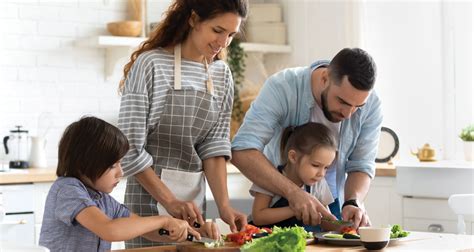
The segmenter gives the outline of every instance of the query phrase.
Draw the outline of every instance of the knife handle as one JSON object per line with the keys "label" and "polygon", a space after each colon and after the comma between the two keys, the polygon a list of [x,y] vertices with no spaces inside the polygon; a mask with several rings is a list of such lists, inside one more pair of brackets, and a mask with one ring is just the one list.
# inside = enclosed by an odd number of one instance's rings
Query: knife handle
{"label": "knife handle", "polygon": [[165,229],[161,228],[160,230],[159,228],[159,233],[161,236],[165,235],[169,235],[169,231]]}
{"label": "knife handle", "polygon": [[186,240],[191,241],[193,241],[194,236],[192,234],[188,234]]}
{"label": "knife handle", "polygon": [[[170,234],[168,230],[161,228],[160,230],[159,228],[159,233],[162,237],[164,235],[168,235]],[[192,234],[188,234],[186,240],[191,241],[193,241],[194,236]]]}

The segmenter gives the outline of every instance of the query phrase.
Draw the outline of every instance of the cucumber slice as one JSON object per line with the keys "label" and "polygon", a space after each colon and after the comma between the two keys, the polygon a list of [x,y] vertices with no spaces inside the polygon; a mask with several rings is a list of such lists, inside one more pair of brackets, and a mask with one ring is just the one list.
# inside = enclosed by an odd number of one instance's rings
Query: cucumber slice
{"label": "cucumber slice", "polygon": [[360,239],[360,236],[358,235],[353,234],[349,233],[344,233],[343,236],[343,238],[348,239]]}
{"label": "cucumber slice", "polygon": [[327,233],[329,234],[324,234],[323,236],[324,238],[339,239],[343,239],[343,235],[341,234]]}

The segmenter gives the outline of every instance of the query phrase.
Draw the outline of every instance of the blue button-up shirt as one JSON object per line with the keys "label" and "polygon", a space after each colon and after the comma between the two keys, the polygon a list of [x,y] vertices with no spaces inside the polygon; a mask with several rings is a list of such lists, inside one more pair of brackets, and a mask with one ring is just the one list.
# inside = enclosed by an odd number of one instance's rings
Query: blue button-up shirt
{"label": "blue button-up shirt", "polygon": [[53,184],[46,199],[43,221],[40,236],[39,245],[46,247],[52,252],[59,251],[82,251],[86,252],[97,251],[105,251],[111,249],[111,242],[103,240],[99,237],[76,221],[75,216],[86,207],[95,206],[100,209],[111,219],[130,216],[130,212],[128,208],[118,202],[107,193],[99,192],[87,187],[78,179],[71,177],[59,177]]}
{"label": "blue button-up shirt", "polygon": [[[258,96],[249,109],[241,126],[232,143],[232,150],[258,149],[276,166],[280,165],[280,153],[279,148],[282,131],[289,126],[296,126],[304,124],[310,121],[312,108],[317,104],[312,94],[311,77],[312,70],[321,65],[326,65],[328,61],[318,61],[307,67],[301,67],[285,69],[273,75],[267,79]],[[338,192],[339,202],[344,202],[344,185],[348,172],[363,172],[373,178],[375,174],[375,162],[382,121],[381,103],[375,92],[372,90],[365,105],[355,111],[349,119],[343,120],[341,126],[337,160],[335,164],[336,170],[336,181]]]}

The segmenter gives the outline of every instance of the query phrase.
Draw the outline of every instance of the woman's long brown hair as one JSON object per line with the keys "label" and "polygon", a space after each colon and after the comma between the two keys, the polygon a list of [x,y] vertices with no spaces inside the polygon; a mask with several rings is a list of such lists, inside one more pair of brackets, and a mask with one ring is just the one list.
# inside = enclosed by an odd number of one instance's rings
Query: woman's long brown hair
{"label": "woman's long brown hair", "polygon": [[[175,0],[166,11],[164,20],[160,22],[156,29],[152,33],[150,37],[140,45],[138,49],[131,55],[130,60],[125,66],[123,72],[123,77],[120,82],[119,87],[119,93],[122,93],[125,85],[125,81],[132,66],[141,53],[161,47],[173,46],[182,42],[186,39],[190,32],[191,28],[188,21],[193,12],[197,14],[200,22],[211,19],[220,14],[229,13],[234,13],[243,18],[247,17],[248,5],[247,0]],[[225,56],[225,50],[223,50],[215,57],[222,60]]]}

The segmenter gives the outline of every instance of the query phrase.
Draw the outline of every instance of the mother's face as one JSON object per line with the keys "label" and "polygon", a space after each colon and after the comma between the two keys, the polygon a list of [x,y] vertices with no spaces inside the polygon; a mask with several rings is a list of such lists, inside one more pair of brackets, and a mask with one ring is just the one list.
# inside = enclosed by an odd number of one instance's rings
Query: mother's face
{"label": "mother's face", "polygon": [[230,44],[233,38],[239,30],[242,18],[237,14],[228,12],[228,13],[220,14],[214,18],[200,22],[199,22],[195,16],[191,17],[190,22],[192,29],[189,36],[195,48],[199,53],[207,58],[214,58],[219,52]]}

